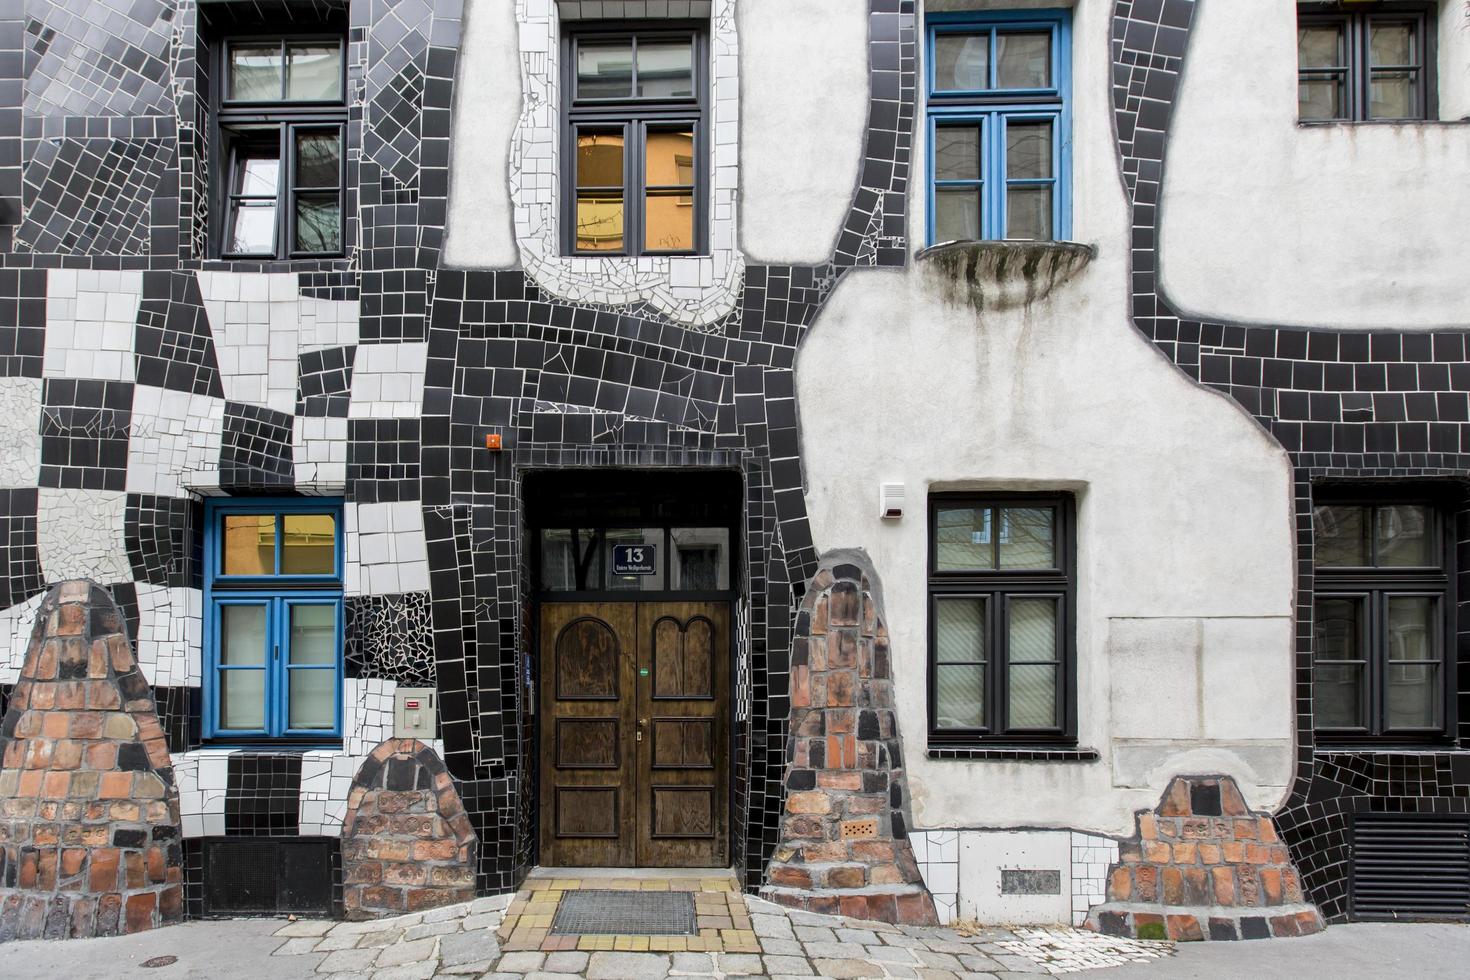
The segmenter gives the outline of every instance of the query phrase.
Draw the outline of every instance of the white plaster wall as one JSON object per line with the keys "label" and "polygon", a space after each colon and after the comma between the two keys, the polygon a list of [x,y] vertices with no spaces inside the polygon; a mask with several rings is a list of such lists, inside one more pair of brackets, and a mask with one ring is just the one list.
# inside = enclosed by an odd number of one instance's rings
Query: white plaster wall
{"label": "white plaster wall", "polygon": [[[520,266],[546,292],[568,300],[620,305],[644,300],[677,321],[698,327],[707,326],[734,310],[746,265],[737,245],[740,84],[735,0],[656,4],[618,2],[589,12],[590,4],[529,0],[476,0],[489,6],[471,13],[463,50],[461,80],[471,80],[472,92],[520,91],[519,113],[510,136],[507,175],[513,240]],[[709,208],[708,249],[705,255],[625,257],[571,256],[562,254],[560,230],[561,83],[559,66],[562,17],[709,18],[709,167],[704,179]],[[498,230],[469,230],[478,222],[499,223],[503,203],[498,189],[477,187],[480,174],[493,181],[499,165],[484,162],[506,157],[505,127],[498,114],[484,126],[477,126],[473,107],[477,96],[457,95],[455,128],[452,136],[447,258],[455,265],[473,268],[503,267],[510,258]],[[514,47],[502,34],[508,21],[516,27]],[[506,65],[508,56],[514,62],[515,76]]]}
{"label": "white plaster wall", "polygon": [[1439,115],[1442,120],[1470,120],[1470,0],[1441,0],[1441,9],[1438,27],[1439,50],[1438,67],[1440,82],[1440,98]]}
{"label": "white plaster wall", "polygon": [[741,246],[750,262],[813,264],[829,259],[852,202],[863,155],[869,93],[867,4],[858,0],[740,0],[736,18],[741,38]]}
{"label": "white plaster wall", "polygon": [[[1189,381],[1145,342],[1127,319],[1127,210],[1117,173],[1107,101],[1107,3],[1085,2],[1076,11],[1075,234],[1100,250],[1092,266],[1032,307],[983,315],[946,301],[931,266],[854,272],[842,281],[800,353],[797,375],[808,507],[817,548],[866,547],[883,577],[916,827],[1065,828],[1101,834],[1132,834],[1134,810],[1154,805],[1174,772],[1205,771],[1235,774],[1253,807],[1272,808],[1281,800],[1293,766],[1293,546],[1290,471],[1286,455],[1232,402]],[[1072,763],[930,761],[926,756],[926,497],[932,489],[1070,489],[1078,498],[1078,669],[1080,745],[1100,751],[1101,762]],[[895,523],[877,518],[878,484],[896,479],[908,487],[908,515]]]}
{"label": "white plaster wall", "polygon": [[[1241,320],[1364,329],[1376,327],[1426,328],[1470,323],[1466,291],[1464,243],[1470,209],[1470,125],[1455,123],[1297,125],[1295,5],[1277,0],[1212,0],[1200,4],[1167,159],[1161,217],[1161,274],[1168,296],[1192,314]],[[1444,0],[1441,18],[1441,117],[1458,118],[1470,111],[1470,30],[1464,0]]]}
{"label": "white plaster wall", "polygon": [[512,224],[508,166],[511,139],[521,112],[521,78],[515,0],[464,0],[464,17],[451,132],[449,204],[444,249],[445,263],[455,267],[510,268],[518,259]]}

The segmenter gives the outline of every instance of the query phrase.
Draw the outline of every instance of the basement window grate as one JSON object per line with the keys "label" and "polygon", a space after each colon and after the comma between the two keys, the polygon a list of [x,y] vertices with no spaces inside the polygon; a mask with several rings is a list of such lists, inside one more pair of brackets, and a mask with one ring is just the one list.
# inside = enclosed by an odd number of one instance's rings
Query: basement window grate
{"label": "basement window grate", "polygon": [[1352,905],[1354,919],[1470,919],[1470,815],[1363,813],[1354,815],[1352,829]]}

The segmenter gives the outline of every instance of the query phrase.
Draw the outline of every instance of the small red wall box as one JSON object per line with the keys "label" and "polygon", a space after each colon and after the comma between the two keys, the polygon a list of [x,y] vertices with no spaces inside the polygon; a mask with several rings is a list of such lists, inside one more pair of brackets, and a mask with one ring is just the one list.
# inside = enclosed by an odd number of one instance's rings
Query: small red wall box
{"label": "small red wall box", "polygon": [[494,433],[485,435],[485,445],[488,450],[498,451],[502,449],[502,435]]}

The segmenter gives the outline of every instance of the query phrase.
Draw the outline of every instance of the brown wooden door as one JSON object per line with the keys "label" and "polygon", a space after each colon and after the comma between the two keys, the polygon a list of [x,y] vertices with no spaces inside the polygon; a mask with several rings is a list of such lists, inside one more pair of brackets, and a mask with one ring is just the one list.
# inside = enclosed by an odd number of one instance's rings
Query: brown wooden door
{"label": "brown wooden door", "polygon": [[541,610],[541,835],[543,863],[559,866],[631,866],[635,856],[636,773],[634,721],[635,693],[636,605],[615,603],[545,604]]}
{"label": "brown wooden door", "polygon": [[637,727],[642,736],[638,743],[638,864],[645,867],[723,867],[728,863],[727,778],[729,643],[728,605],[717,603],[670,602],[640,604],[639,613]]}
{"label": "brown wooden door", "polygon": [[541,863],[556,866],[722,867],[728,864],[729,611],[726,603],[546,603],[540,614]]}

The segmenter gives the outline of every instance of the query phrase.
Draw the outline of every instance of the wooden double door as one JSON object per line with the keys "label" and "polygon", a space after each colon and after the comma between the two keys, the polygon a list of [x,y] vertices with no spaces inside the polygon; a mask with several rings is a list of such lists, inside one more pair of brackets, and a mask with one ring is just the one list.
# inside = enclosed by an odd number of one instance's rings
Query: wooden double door
{"label": "wooden double door", "polygon": [[540,612],[540,759],[541,863],[560,867],[725,867],[728,863],[729,605],[716,602],[576,602],[542,604]]}

